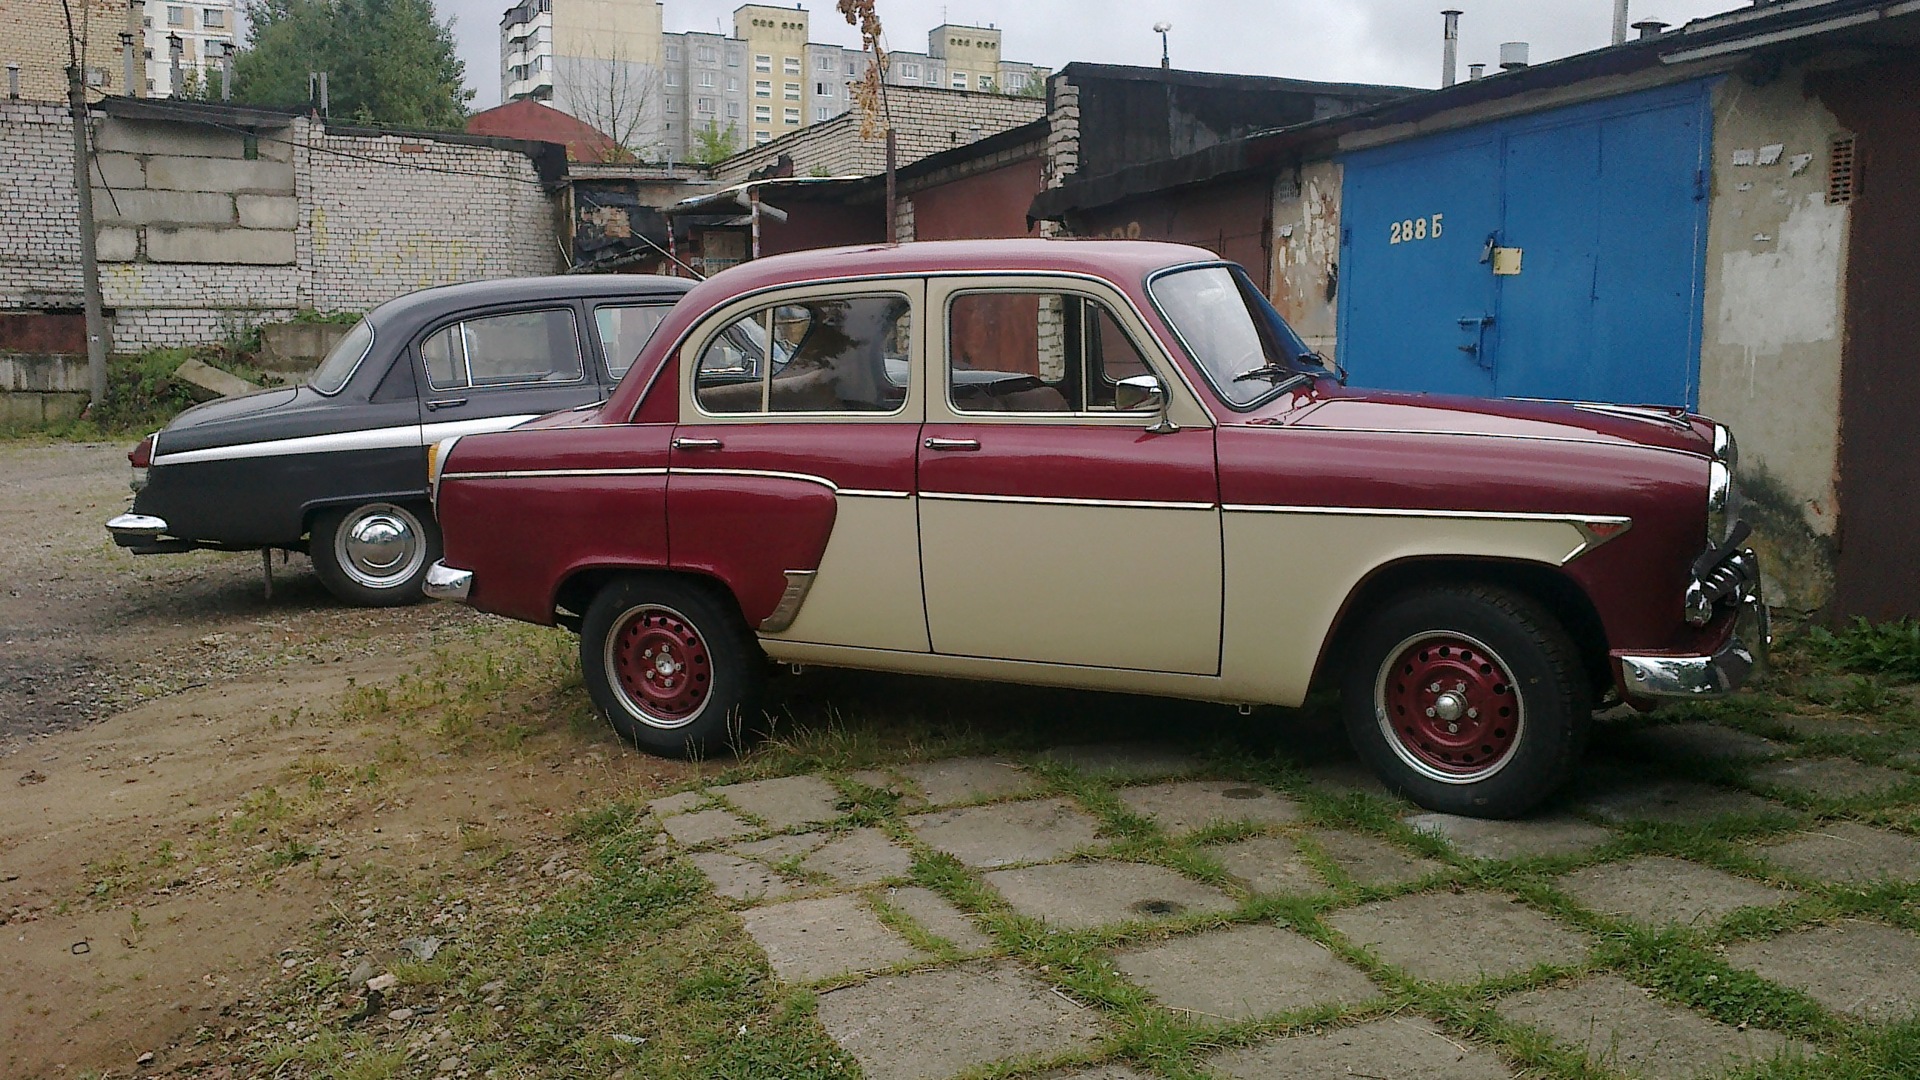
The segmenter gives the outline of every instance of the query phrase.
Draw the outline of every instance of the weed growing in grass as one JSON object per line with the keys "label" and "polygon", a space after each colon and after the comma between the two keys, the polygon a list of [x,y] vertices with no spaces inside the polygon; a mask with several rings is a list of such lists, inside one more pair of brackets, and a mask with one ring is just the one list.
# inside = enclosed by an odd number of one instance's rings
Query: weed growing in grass
{"label": "weed growing in grass", "polygon": [[1816,658],[1846,671],[1880,675],[1902,682],[1920,682],[1920,620],[1908,619],[1878,624],[1857,618],[1851,625],[1837,632],[1818,626],[1810,628],[1806,636],[1806,648]]}

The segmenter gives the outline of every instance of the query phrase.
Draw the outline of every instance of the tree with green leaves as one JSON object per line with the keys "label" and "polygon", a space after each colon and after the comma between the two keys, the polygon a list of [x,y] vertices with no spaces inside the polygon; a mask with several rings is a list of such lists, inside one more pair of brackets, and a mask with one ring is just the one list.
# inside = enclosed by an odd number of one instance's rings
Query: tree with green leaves
{"label": "tree with green leaves", "polygon": [[242,103],[295,107],[309,102],[309,72],[328,72],[330,115],[350,122],[425,129],[457,130],[464,126],[472,91],[464,86],[464,65],[456,58],[451,26],[438,18],[431,0],[248,0],[248,45],[235,58],[234,99]]}
{"label": "tree with green leaves", "polygon": [[714,165],[737,153],[740,148],[740,136],[736,125],[730,122],[724,130],[720,128],[716,120],[710,120],[694,133],[695,143],[690,155],[692,162],[704,165]]}

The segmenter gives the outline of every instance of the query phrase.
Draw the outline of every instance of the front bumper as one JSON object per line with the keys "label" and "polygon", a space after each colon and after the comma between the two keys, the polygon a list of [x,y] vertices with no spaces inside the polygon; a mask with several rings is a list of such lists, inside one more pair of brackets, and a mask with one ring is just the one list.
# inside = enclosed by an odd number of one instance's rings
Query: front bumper
{"label": "front bumper", "polygon": [[1740,689],[1754,675],[1765,671],[1771,639],[1770,617],[1757,583],[1735,611],[1731,631],[1722,645],[1711,655],[1614,654],[1622,690],[1627,699],[1649,701],[1719,697]]}
{"label": "front bumper", "polygon": [[473,571],[453,568],[437,560],[429,569],[422,586],[425,595],[432,598],[464,602],[468,599],[473,577]]}

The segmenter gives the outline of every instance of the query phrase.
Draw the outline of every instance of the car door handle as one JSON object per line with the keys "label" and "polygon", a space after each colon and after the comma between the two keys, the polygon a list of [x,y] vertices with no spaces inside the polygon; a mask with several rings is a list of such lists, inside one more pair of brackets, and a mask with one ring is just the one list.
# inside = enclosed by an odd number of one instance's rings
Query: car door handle
{"label": "car door handle", "polygon": [[722,441],[718,439],[677,437],[672,440],[672,446],[677,449],[689,451],[698,450],[717,450],[723,447]]}
{"label": "car door handle", "polygon": [[450,408],[462,406],[468,402],[467,398],[433,400],[425,403],[425,407],[430,411],[436,411],[443,408]]}
{"label": "car door handle", "polygon": [[982,447],[978,440],[929,437],[924,442],[925,448],[932,451],[955,451],[968,452],[977,451]]}

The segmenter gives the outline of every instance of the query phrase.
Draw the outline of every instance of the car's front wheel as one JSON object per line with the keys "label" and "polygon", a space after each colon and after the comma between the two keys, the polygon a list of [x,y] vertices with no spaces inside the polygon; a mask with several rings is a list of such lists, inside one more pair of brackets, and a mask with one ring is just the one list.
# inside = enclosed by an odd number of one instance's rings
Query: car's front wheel
{"label": "car's front wheel", "polygon": [[1401,597],[1374,614],[1360,630],[1341,686],[1345,724],[1355,749],[1391,789],[1432,810],[1484,818],[1508,818],[1527,813],[1564,784],[1585,744],[1591,721],[1589,683],[1571,638],[1550,613],[1526,596],[1486,585],[1431,588]]}
{"label": "car's front wheel", "polygon": [[640,749],[665,756],[680,757],[710,753],[739,742],[754,725],[764,685],[766,661],[753,635],[725,597],[699,583],[671,576],[635,574],[616,579],[596,594],[582,620],[580,644],[582,668],[591,697],[619,734]]}
{"label": "car's front wheel", "polygon": [[436,522],[424,508],[395,503],[373,502],[349,508],[327,511],[314,518],[308,548],[316,571],[326,588],[343,601],[358,606],[396,606],[424,600],[421,587],[430,566],[441,554],[441,537]]}

